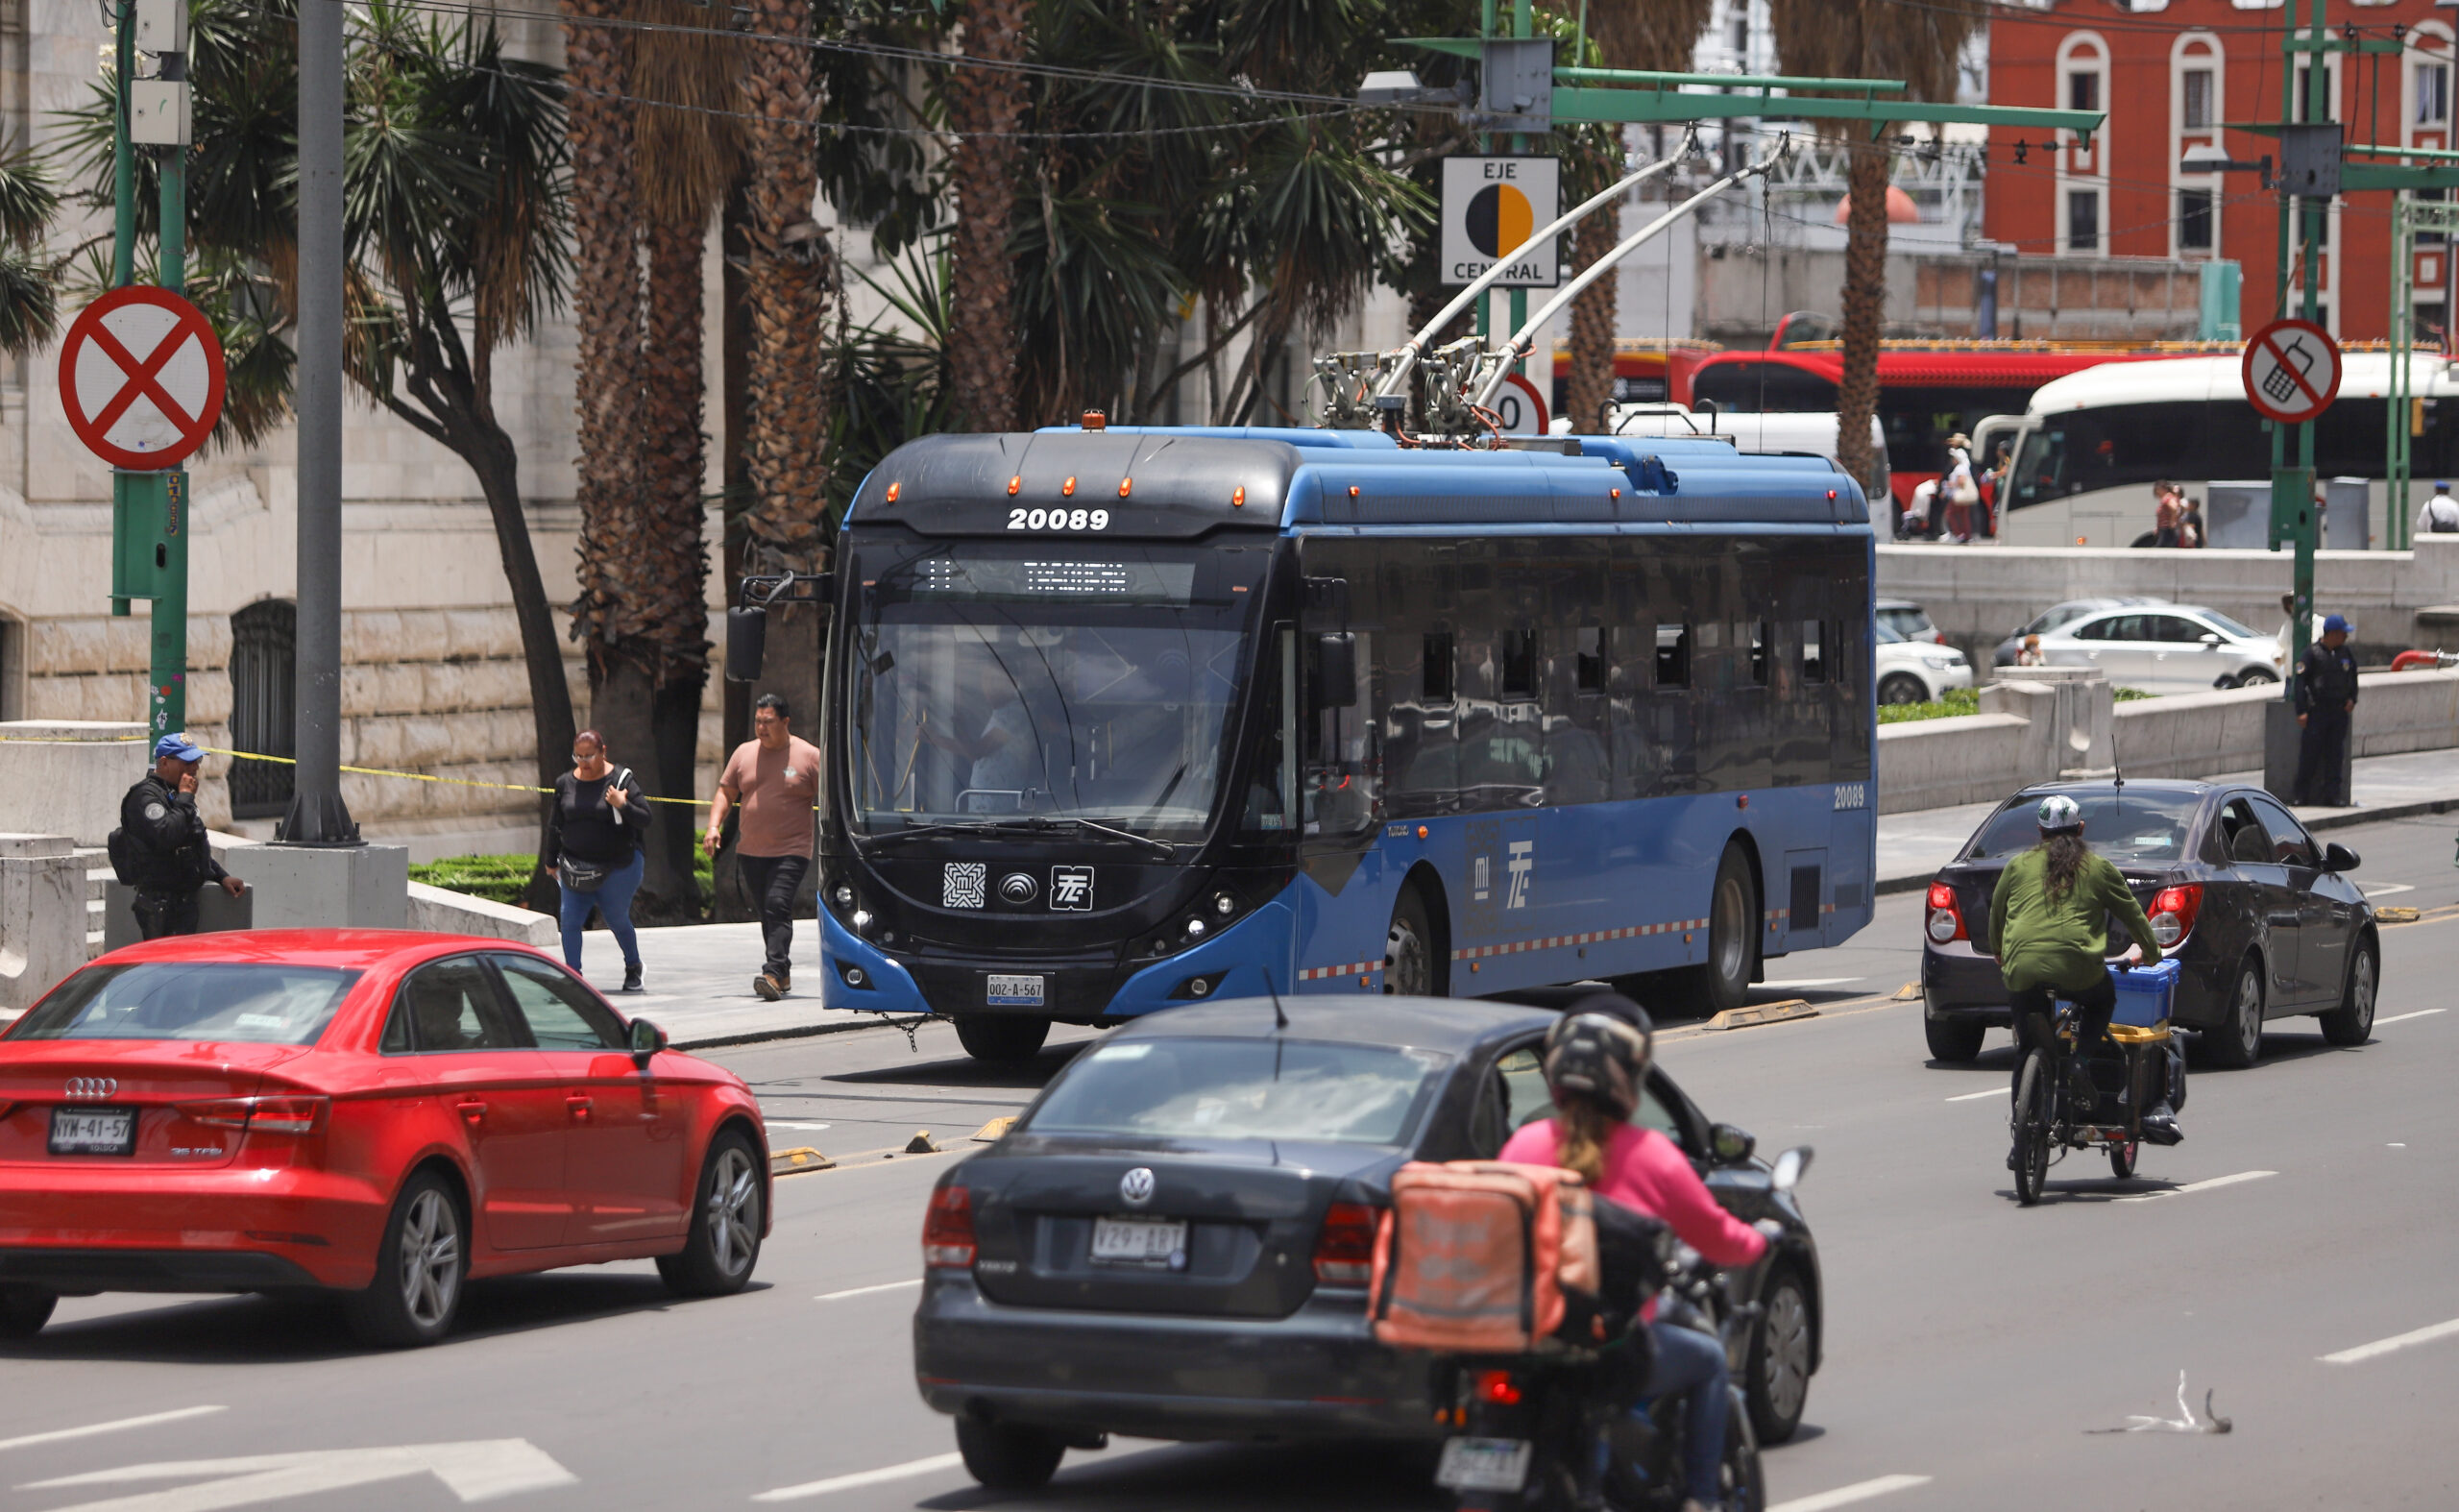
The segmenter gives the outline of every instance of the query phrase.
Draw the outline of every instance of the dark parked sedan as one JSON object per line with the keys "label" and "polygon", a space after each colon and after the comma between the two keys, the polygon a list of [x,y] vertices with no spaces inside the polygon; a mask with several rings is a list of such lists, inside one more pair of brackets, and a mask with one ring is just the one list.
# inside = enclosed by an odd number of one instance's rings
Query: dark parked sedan
{"label": "dark parked sedan", "polygon": [[[2316,1014],[2333,1044],[2363,1044],[2373,1025],[2380,961],[2373,911],[2349,876],[2359,859],[2340,844],[2320,845],[2284,807],[2262,789],[2179,781],[2132,781],[2046,785],[2018,793],[1989,817],[1930,886],[1924,913],[1924,1018],[1929,1049],[1939,1061],[1967,1061],[1977,1055],[1986,1028],[2009,1024],[2006,991],[1987,934],[1994,883],[2008,860],[2038,842],[2034,812],[2044,795],[2063,792],[2082,807],[2089,847],[2120,868],[2149,916],[2164,951],[2181,962],[2173,1021],[2199,1031],[2209,1062],[2233,1069],[2256,1060],[2265,1019]],[[2112,918],[2108,937],[2114,953],[2131,943],[2122,925]]]}
{"label": "dark parked sedan", "polygon": [[[1551,1111],[1537,1052],[1554,1012],[1497,1003],[1390,997],[1360,1001],[1296,997],[1278,1005],[1259,999],[1191,1006],[1135,1021],[1076,1057],[1001,1140],[950,1169],[934,1191],[924,1232],[926,1280],[914,1322],[915,1378],[927,1402],[953,1416],[967,1468],[986,1485],[1022,1488],[1046,1480],[1068,1446],[1093,1445],[1107,1431],[1171,1439],[1437,1436],[1426,1357],[1386,1350],[1370,1335],[1366,1290],[1376,1229],[1393,1172],[1406,1160],[1491,1158],[1518,1125]],[[1636,1116],[1680,1143],[1726,1208],[1744,1219],[1774,1218],[1786,1235],[1741,1282],[1767,1305],[1737,1371],[1765,1439],[1790,1435],[1819,1359],[1822,1300],[1816,1250],[1792,1194],[1776,1191],[1746,1133],[1711,1122],[1657,1069]]]}

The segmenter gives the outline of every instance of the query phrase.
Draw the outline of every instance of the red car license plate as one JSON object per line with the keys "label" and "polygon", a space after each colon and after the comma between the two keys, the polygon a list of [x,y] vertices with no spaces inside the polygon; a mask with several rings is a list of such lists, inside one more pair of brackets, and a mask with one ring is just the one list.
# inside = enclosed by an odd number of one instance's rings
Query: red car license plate
{"label": "red car license plate", "polygon": [[135,1148],[136,1110],[124,1108],[61,1107],[53,1109],[48,1146],[51,1155],[89,1155],[133,1156]]}

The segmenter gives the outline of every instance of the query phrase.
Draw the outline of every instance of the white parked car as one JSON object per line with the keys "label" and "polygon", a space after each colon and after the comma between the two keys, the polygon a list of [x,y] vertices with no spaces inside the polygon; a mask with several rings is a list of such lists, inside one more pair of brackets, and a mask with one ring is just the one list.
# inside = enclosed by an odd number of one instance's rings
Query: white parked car
{"label": "white parked car", "polygon": [[1882,620],[1878,622],[1874,660],[1876,699],[1883,704],[1906,704],[1937,701],[1951,689],[1970,689],[1974,684],[1974,671],[1964,652],[1952,646],[1909,639]]}
{"label": "white parked car", "polygon": [[1920,604],[1907,599],[1882,597],[1877,599],[1874,606],[1877,620],[1911,641],[1944,644],[1943,633],[1936,626]]}
{"label": "white parked car", "polygon": [[2198,606],[2163,605],[2155,607],[2133,606],[2096,611],[2040,637],[2048,666],[2100,666],[2114,684],[2153,694],[2171,694],[2279,682],[2276,636],[2258,632],[2215,610]]}

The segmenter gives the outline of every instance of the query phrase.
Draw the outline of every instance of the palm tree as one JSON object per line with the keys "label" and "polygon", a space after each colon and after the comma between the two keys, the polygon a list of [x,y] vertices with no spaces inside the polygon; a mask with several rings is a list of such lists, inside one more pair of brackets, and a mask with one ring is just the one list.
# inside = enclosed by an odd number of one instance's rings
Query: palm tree
{"label": "palm tree", "polygon": [[[1711,18],[1714,0],[1607,0],[1587,10],[1590,65],[1617,68],[1680,71],[1689,67],[1696,41]],[[1619,278],[1603,277],[1573,303],[1566,408],[1574,431],[1600,432],[1609,428],[1605,416],[1614,389],[1614,343]],[[1621,239],[1619,212],[1596,212],[1579,226],[1573,239],[1575,269],[1585,271]],[[1620,152],[1590,152],[1590,168],[1603,170],[1605,177],[1566,188],[1566,194],[1586,197],[1620,175]],[[1614,149],[1620,146],[1620,131],[1605,127]]]}
{"label": "palm tree", "polygon": [[58,266],[41,246],[59,207],[60,196],[47,166],[21,148],[0,156],[0,353],[23,357],[48,342],[58,324]]}
{"label": "palm tree", "polygon": [[[1942,0],[1917,7],[1882,0],[1771,0],[1771,20],[1781,71],[1800,76],[1902,79],[1913,100],[1953,99],[1960,53],[1983,14],[1983,0]],[[1871,477],[1874,463],[1868,434],[1878,396],[1876,364],[1885,293],[1887,227],[1886,204],[1896,127],[1835,122],[1823,126],[1839,136],[1847,149],[1848,194],[1847,242],[1842,299],[1842,368],[1838,398],[1838,460],[1856,478]]]}
{"label": "palm tree", "polygon": [[[505,57],[492,22],[424,23],[411,9],[379,0],[353,17],[346,84],[345,219],[349,378],[375,402],[469,464],[489,508],[523,646],[542,786],[561,770],[574,727],[560,646],[530,540],[514,443],[495,415],[492,356],[561,305],[568,264],[562,86],[555,70]],[[295,28],[289,6],[243,0],[199,0],[192,12],[190,67],[198,97],[187,203],[191,294],[199,296],[233,353],[232,389],[247,382],[252,415],[237,435],[250,441],[280,422],[294,364],[285,337],[295,307]],[[60,151],[84,183],[74,199],[88,209],[110,206],[113,99],[106,89],[76,110]],[[139,236],[155,234],[151,155],[139,155]],[[543,874],[532,876],[532,897],[552,894]]]}
{"label": "palm tree", "polygon": [[[950,165],[955,193],[952,260],[954,306],[964,337],[950,354],[951,397],[960,427],[977,430],[1008,430],[1018,425],[1015,295],[1010,246],[1022,145],[1013,134],[1023,118],[1027,90],[1023,74],[994,66],[955,68],[945,82],[947,121],[958,135]],[[1024,58],[1032,17],[1031,0],[970,0],[964,11],[962,48],[965,55],[995,63],[1013,63]]]}

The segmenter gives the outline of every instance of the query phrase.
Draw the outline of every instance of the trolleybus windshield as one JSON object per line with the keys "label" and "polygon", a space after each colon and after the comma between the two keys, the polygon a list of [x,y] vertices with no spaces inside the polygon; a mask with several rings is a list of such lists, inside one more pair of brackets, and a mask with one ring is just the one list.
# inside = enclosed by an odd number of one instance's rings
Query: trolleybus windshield
{"label": "trolleybus windshield", "polygon": [[1160,840],[1201,837],[1226,767],[1250,639],[1247,631],[1268,550],[1125,543],[973,542],[857,547],[860,599],[847,673],[849,810],[861,832],[877,835],[927,824],[982,824],[989,833],[1019,819],[1078,820]]}

